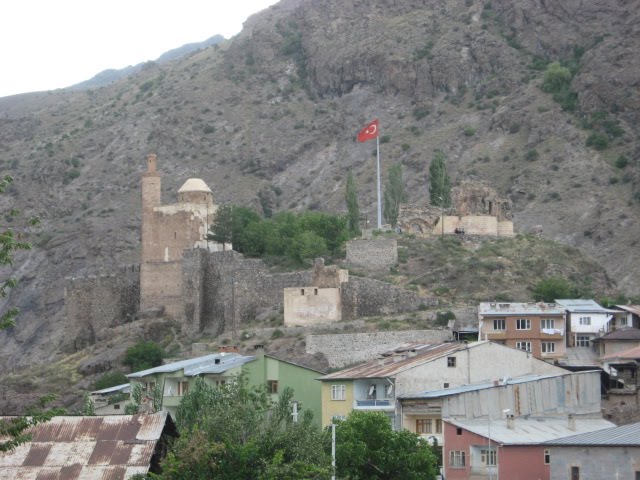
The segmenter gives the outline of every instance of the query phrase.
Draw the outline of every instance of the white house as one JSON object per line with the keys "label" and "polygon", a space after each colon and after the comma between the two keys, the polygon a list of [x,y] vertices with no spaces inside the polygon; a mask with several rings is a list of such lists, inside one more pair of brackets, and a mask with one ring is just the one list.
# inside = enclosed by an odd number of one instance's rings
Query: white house
{"label": "white house", "polygon": [[593,300],[589,299],[561,299],[555,301],[557,305],[565,309],[567,313],[567,341],[569,347],[590,347],[592,340],[603,335],[609,331],[616,314],[620,314],[620,311],[608,309],[601,306]]}

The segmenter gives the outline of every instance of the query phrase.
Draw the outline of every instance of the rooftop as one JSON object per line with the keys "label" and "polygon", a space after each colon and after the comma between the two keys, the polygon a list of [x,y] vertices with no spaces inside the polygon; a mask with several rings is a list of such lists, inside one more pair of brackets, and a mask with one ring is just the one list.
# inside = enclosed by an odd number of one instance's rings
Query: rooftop
{"label": "rooftop", "polygon": [[619,313],[619,311],[604,308],[592,299],[556,299],[555,303],[572,313]]}
{"label": "rooftop", "polygon": [[569,422],[567,418],[556,417],[530,418],[519,417],[514,419],[514,428],[508,428],[506,419],[498,420],[492,420],[490,428],[487,419],[460,420],[445,419],[448,423],[484,437],[489,438],[489,427],[491,440],[504,445],[529,445],[542,443],[581,433],[586,433],[606,429],[615,425],[610,422],[599,418],[575,418],[575,430],[569,429]]}
{"label": "rooftop", "polygon": [[196,178],[190,178],[182,185],[178,191],[178,193],[193,192],[203,192],[212,193],[211,189],[207,185],[202,179]]}
{"label": "rooftop", "polygon": [[560,315],[564,314],[564,309],[559,307],[553,303],[549,303],[539,302],[535,303],[531,302],[527,303],[519,302],[482,302],[479,306],[479,315],[503,315],[526,314],[535,314]]}
{"label": "rooftop", "polygon": [[[466,346],[456,343],[437,343],[431,344],[411,343],[407,343],[395,349],[384,353],[379,359],[373,360],[360,365],[338,371],[321,377],[320,380],[346,379],[373,378],[385,378],[455,352]],[[473,345],[477,345],[486,342],[478,342]]]}
{"label": "rooftop", "polygon": [[640,341],[640,329],[631,327],[622,327],[611,332],[598,339],[598,341],[607,340],[621,340],[636,341]]}
{"label": "rooftop", "polygon": [[637,423],[609,428],[570,436],[546,442],[553,445],[576,446],[640,446],[640,422]]}
{"label": "rooftop", "polygon": [[130,393],[130,383],[125,383],[127,384],[123,384],[95,391],[92,391],[91,394],[106,394],[118,392],[126,393]]}
{"label": "rooftop", "polygon": [[200,374],[216,374],[223,373],[232,368],[240,366],[256,358],[253,356],[247,356],[231,352],[221,352],[191,359],[184,360],[171,363],[145,370],[128,374],[126,378],[139,378],[158,373],[171,373],[183,370],[185,376],[196,376]]}
{"label": "rooftop", "polygon": [[616,305],[615,308],[640,316],[640,305]]}

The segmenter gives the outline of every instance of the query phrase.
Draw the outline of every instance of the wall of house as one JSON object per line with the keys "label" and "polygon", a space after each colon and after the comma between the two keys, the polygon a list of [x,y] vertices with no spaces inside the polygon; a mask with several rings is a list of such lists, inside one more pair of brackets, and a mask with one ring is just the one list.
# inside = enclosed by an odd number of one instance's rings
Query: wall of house
{"label": "wall of house", "polygon": [[606,340],[606,339],[601,342],[601,348],[600,352],[599,352],[601,356],[624,351],[630,349],[640,346],[640,341],[626,341]]}
{"label": "wall of house", "polygon": [[113,275],[93,276],[67,279],[65,286],[65,302],[67,313],[67,321],[65,328],[68,333],[67,338],[72,339],[71,349],[77,351],[95,342],[96,334],[101,330],[123,324],[132,321],[139,311],[139,293],[140,271],[139,266],[126,266]]}
{"label": "wall of house", "polygon": [[[610,314],[592,313],[569,313],[570,329],[573,334],[581,334],[581,333],[594,335],[600,333],[606,332],[606,328]],[[591,317],[591,325],[580,325],[579,321],[580,317]]]}
{"label": "wall of house", "polygon": [[614,446],[600,447],[591,446],[587,447],[551,446],[551,461],[550,476],[551,480],[563,480],[571,478],[571,466],[579,466],[581,479],[631,479],[637,478],[637,472],[640,472],[640,447],[618,447]]}
{"label": "wall of house", "polygon": [[305,326],[336,322],[341,320],[342,316],[341,294],[340,288],[296,287],[294,288],[284,288],[284,324],[288,325]]}
{"label": "wall of house", "polygon": [[306,354],[323,353],[331,368],[339,368],[354,363],[367,361],[384,352],[397,347],[406,342],[437,343],[452,340],[452,333],[448,330],[410,330],[406,331],[398,331],[363,333],[319,335],[306,335]]}
{"label": "wall of house", "polygon": [[367,270],[382,270],[387,269],[396,265],[398,261],[397,248],[397,240],[394,238],[383,238],[349,240],[346,245],[346,261],[350,266]]}
{"label": "wall of house", "polygon": [[[322,426],[324,427],[330,425],[334,416],[342,416],[346,418],[351,412],[353,409],[354,397],[353,382],[350,380],[333,380],[331,381],[325,381],[321,382],[322,394],[321,398],[322,410]],[[331,385],[345,385],[346,395],[344,400],[331,400]]]}
{"label": "wall of house", "polygon": [[[445,478],[448,480],[461,480],[470,478],[471,470],[471,445],[488,445],[488,441],[483,437],[461,428],[461,434],[458,434],[457,427],[445,421],[443,426],[444,434],[443,457],[443,465],[445,472]],[[450,460],[450,451],[461,451],[465,452],[465,466],[462,468],[452,468]]]}
{"label": "wall of house", "polygon": [[[527,445],[525,446],[508,446],[499,448],[497,461],[498,463],[498,478],[513,480],[527,480],[531,479],[542,480],[549,480],[550,476],[550,466],[544,464],[544,453],[545,447],[538,445]],[[586,478],[597,478],[595,477],[583,477]],[[571,477],[564,477],[565,479]]]}

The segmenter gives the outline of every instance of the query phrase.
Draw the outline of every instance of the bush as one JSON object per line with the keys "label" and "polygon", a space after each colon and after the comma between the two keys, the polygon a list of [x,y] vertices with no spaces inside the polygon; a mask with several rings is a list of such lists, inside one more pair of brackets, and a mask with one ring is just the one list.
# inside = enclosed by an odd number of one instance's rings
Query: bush
{"label": "bush", "polygon": [[437,325],[441,326],[445,326],[448,324],[449,320],[451,320],[456,318],[455,314],[451,311],[447,311],[443,312],[437,312],[435,321]]}
{"label": "bush", "polygon": [[283,337],[284,335],[284,334],[281,329],[277,329],[272,332],[271,339],[278,339]]}
{"label": "bush", "polygon": [[131,347],[126,350],[125,358],[123,363],[131,368],[133,372],[152,368],[161,365],[164,357],[165,353],[161,346],[151,341],[142,341]]}
{"label": "bush", "polygon": [[628,164],[629,163],[627,158],[623,155],[621,155],[616,159],[615,163],[615,167],[621,169],[625,168]]}
{"label": "bush", "polygon": [[589,135],[586,141],[586,145],[594,148],[597,150],[603,150],[608,148],[609,142],[607,135],[600,132],[594,132]]}
{"label": "bush", "polygon": [[579,295],[579,291],[576,286],[564,278],[555,276],[542,279],[534,286],[533,292],[533,296],[536,301],[553,302],[557,299],[565,299],[574,298]]}
{"label": "bush", "polygon": [[571,71],[567,68],[562,66],[556,62],[551,64],[547,67],[541,87],[544,92],[549,93],[556,93],[568,89],[572,80],[572,76]]}
{"label": "bush", "polygon": [[389,143],[391,138],[391,136],[389,135],[382,135],[380,138],[380,143],[382,144]]}
{"label": "bush", "polygon": [[109,372],[104,374],[94,382],[92,386],[92,390],[99,390],[128,383],[128,380],[124,373],[117,371]]}
{"label": "bush", "polygon": [[476,133],[476,129],[471,127],[466,127],[464,130],[464,135],[469,137],[474,135]]}
{"label": "bush", "polygon": [[534,161],[538,159],[539,157],[539,153],[534,149],[530,149],[525,155],[525,159],[528,161]]}

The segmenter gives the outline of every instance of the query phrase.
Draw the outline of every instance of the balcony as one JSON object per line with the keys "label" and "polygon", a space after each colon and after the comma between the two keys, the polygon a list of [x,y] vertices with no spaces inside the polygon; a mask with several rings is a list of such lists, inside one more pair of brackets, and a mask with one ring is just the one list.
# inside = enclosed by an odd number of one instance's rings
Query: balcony
{"label": "balcony", "polygon": [[394,410],[395,406],[395,403],[393,399],[367,399],[359,400],[355,399],[353,409],[368,410]]}

